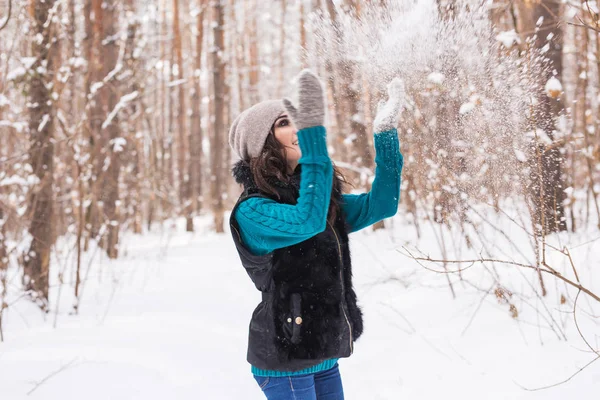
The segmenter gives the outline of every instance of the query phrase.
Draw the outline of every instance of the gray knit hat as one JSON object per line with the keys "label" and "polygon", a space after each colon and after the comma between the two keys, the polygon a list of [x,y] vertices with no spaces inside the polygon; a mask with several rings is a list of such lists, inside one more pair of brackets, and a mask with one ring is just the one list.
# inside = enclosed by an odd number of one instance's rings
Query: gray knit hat
{"label": "gray knit hat", "polygon": [[229,132],[229,144],[241,159],[248,160],[259,155],[262,150],[270,129],[278,117],[285,112],[283,105],[281,100],[268,100],[257,104],[242,112],[233,122]]}

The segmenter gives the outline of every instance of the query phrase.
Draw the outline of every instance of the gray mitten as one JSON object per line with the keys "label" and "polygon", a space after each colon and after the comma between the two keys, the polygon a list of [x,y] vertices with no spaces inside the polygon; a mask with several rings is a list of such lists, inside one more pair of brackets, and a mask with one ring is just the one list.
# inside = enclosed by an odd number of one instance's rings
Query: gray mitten
{"label": "gray mitten", "polygon": [[324,92],[323,88],[317,76],[309,70],[305,69],[298,75],[298,94],[299,106],[297,110],[289,99],[283,99],[283,104],[289,116],[292,120],[298,130],[311,127],[323,125],[325,113]]}
{"label": "gray mitten", "polygon": [[374,125],[374,133],[384,132],[396,128],[398,124],[401,109],[405,103],[406,95],[404,84],[400,78],[394,78],[387,88],[389,98],[387,102],[379,101],[377,113],[373,123]]}

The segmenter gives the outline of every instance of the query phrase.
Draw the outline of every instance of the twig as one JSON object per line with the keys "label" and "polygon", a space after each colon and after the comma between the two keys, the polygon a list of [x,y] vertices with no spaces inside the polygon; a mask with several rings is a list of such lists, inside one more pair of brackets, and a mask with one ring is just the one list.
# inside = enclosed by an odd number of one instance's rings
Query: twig
{"label": "twig", "polygon": [[560,382],[547,386],[531,389],[532,388],[527,388],[519,384],[518,382],[514,381],[513,382],[524,390],[529,391],[537,391],[546,389],[558,386],[567,382],[570,380],[590,365],[599,359],[600,359],[600,355],[594,359],[581,368],[576,372],[566,379]]}
{"label": "twig", "polygon": [[468,323],[461,333],[461,336],[465,336],[464,335],[472,323],[479,310],[483,304],[488,295],[495,285],[495,283],[491,286],[489,290],[485,292],[484,296],[481,299],[476,309],[472,315]]}
{"label": "twig", "polygon": [[576,312],[577,302],[579,295],[582,291],[578,291],[578,292],[575,299],[573,309],[573,314],[575,325],[580,336],[590,350],[600,357],[600,352],[592,347],[584,336],[581,330],[577,321]]}
{"label": "twig", "polygon": [[[486,223],[493,229],[502,235],[515,250],[516,251],[525,259],[528,259],[525,255],[521,250],[507,234],[501,229],[496,226],[490,221],[477,211],[474,207],[470,206],[469,205],[469,209],[475,213],[477,215]],[[472,222],[473,227],[476,228],[475,227]],[[477,232],[477,229],[474,230]]]}
{"label": "twig", "polygon": [[578,244],[574,246],[571,246],[572,249],[583,246],[596,241],[600,240],[600,236],[599,236],[595,238],[585,242]]}
{"label": "twig", "polygon": [[9,21],[11,16],[12,6],[12,0],[8,0],[8,10],[6,18],[2,25],[1,27],[0,25],[0,30],[4,29],[7,25]]}
{"label": "twig", "polygon": [[388,303],[380,302],[378,303],[389,308],[390,309],[406,322],[409,327],[410,327],[411,331],[406,330],[397,324],[396,324],[399,328],[400,329],[406,333],[411,334],[417,333],[417,331],[410,321],[398,310],[393,306]]}
{"label": "twig", "polygon": [[[505,260],[501,260],[485,258],[466,260],[439,260],[428,257],[415,257],[409,252],[410,256],[416,261],[425,261],[439,263],[473,263],[478,262],[482,263],[487,262],[495,262],[517,266],[543,272],[554,276],[564,281],[574,287],[584,292],[597,301],[600,302],[600,297],[581,285],[572,281],[564,276],[559,272],[549,266],[545,262],[543,265],[549,269],[540,268],[536,266]],[[447,271],[447,273],[458,272],[465,269],[460,269],[456,271]],[[433,272],[444,273],[443,271],[437,271],[427,268],[428,270],[432,270]]]}
{"label": "twig", "polygon": [[[439,227],[441,240],[442,247],[441,248],[444,259],[446,259],[446,248],[443,229],[444,225],[439,223]],[[449,274],[445,274],[450,290],[454,299],[456,296]],[[448,271],[446,263],[443,263],[443,267],[445,271]]]}
{"label": "twig", "polygon": [[445,274],[458,273],[467,269],[471,268],[475,263],[476,262],[470,263],[472,264],[464,268],[460,268],[457,270],[449,270],[441,271],[426,267],[421,263],[419,262],[420,260],[429,261],[435,261],[430,258],[429,257],[425,258],[422,258],[413,256],[411,252],[404,246],[402,246],[404,250],[408,253],[408,256],[397,249],[396,251],[403,255],[413,259],[421,266],[425,269],[434,272],[442,274]]}
{"label": "twig", "polygon": [[580,283],[580,280],[577,272],[573,261],[570,253],[567,247],[565,247],[564,250],[564,255],[565,253],[568,257],[573,270],[575,276],[578,283]]}
{"label": "twig", "polygon": [[0,305],[0,343],[3,342],[4,342],[3,327],[2,322],[3,324],[3,313],[5,308],[4,305],[3,299],[0,299],[1,304]]}
{"label": "twig", "polygon": [[113,281],[113,286],[110,297],[106,306],[105,312],[104,313],[99,323],[99,326],[103,324],[108,314],[114,298],[116,292],[118,288],[119,282],[118,278]]}
{"label": "twig", "polygon": [[47,376],[35,385],[27,394],[28,396],[44,383],[50,379],[52,377],[65,370],[69,367],[76,361],[77,361],[78,357],[76,357],[67,364],[61,367]]}
{"label": "twig", "polygon": [[591,29],[597,32],[600,32],[600,29],[598,29],[594,27],[584,24],[579,24],[571,22],[567,22],[567,24],[575,26],[583,27],[586,28]]}

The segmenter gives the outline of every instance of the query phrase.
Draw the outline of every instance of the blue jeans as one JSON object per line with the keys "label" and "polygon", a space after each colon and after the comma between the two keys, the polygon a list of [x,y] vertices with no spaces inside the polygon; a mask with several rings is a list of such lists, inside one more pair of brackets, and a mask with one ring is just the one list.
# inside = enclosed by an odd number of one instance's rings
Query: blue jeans
{"label": "blue jeans", "polygon": [[258,384],[266,396],[268,400],[344,400],[342,383],[337,362],[332,369],[313,374],[284,377],[268,377],[254,376]]}

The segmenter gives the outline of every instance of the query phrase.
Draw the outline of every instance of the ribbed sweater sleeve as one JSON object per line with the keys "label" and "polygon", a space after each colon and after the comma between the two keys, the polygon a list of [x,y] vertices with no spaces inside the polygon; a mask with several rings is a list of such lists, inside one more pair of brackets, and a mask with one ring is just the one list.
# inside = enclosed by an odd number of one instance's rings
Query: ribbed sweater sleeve
{"label": "ribbed sweater sleeve", "polygon": [[330,200],[333,175],[333,167],[327,151],[325,127],[320,126],[300,130],[297,135],[302,155],[299,161],[302,166],[300,178],[299,196],[296,205],[282,204],[270,199],[252,197],[242,202],[237,208],[235,217],[239,225],[242,241],[253,254],[266,254],[276,249],[285,247],[299,243],[325,230],[328,208]]}
{"label": "ribbed sweater sleeve", "polygon": [[401,175],[403,164],[403,157],[401,153],[397,130],[392,130],[374,134],[374,143],[376,154],[375,160],[376,164],[375,177],[370,192],[359,194],[343,194],[342,208],[352,232],[357,231],[396,214],[400,195]]}

